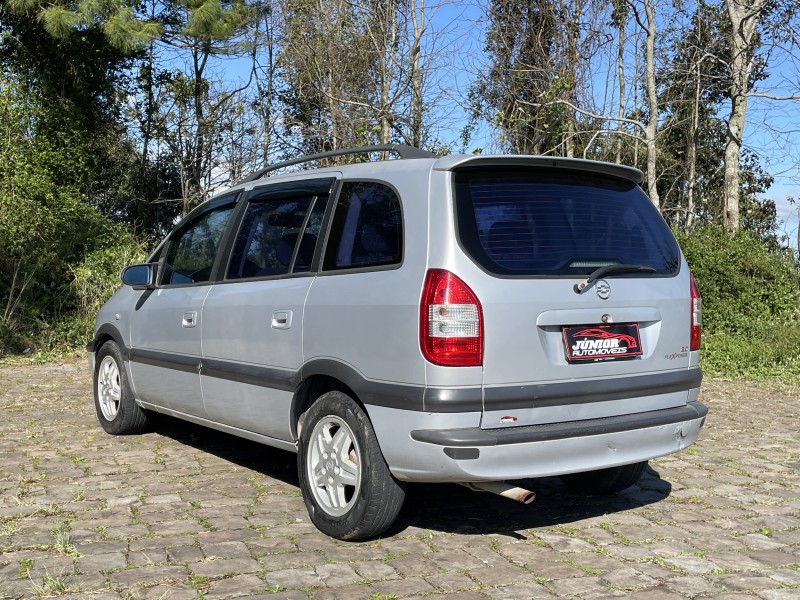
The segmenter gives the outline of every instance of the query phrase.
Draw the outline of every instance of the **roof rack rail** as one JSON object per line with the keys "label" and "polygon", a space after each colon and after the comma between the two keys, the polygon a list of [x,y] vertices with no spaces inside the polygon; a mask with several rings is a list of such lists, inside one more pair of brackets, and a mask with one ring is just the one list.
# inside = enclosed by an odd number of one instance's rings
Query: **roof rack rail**
{"label": "roof rack rail", "polygon": [[309,155],[267,166],[251,174],[237,183],[247,183],[261,178],[269,172],[294,165],[332,157],[354,154],[362,154],[378,152],[393,152],[399,155],[401,159],[426,158],[438,158],[437,154],[412,146],[401,144],[382,144],[360,147],[346,148]]}

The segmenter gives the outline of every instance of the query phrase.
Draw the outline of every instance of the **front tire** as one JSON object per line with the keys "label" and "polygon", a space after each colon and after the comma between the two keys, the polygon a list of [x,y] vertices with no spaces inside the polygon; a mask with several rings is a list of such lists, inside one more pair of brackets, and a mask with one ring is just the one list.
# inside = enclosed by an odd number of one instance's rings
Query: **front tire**
{"label": "front tire", "polygon": [[95,406],[98,419],[104,430],[109,434],[120,435],[139,433],[145,429],[148,423],[148,413],[136,404],[132,390],[129,384],[121,353],[117,343],[108,340],[99,350],[96,355],[93,381]]}
{"label": "front tire", "polygon": [[605,495],[621,491],[631,486],[637,482],[648,465],[648,460],[637,463],[593,471],[569,474],[561,476],[562,481],[573,490],[590,495]]}
{"label": "front tire", "polygon": [[405,494],[404,486],[392,477],[380,450],[374,431],[366,414],[354,400],[342,392],[332,391],[321,396],[306,413],[299,439],[298,472],[303,498],[311,520],[320,531],[336,539],[353,540],[377,536],[391,526],[401,509]]}

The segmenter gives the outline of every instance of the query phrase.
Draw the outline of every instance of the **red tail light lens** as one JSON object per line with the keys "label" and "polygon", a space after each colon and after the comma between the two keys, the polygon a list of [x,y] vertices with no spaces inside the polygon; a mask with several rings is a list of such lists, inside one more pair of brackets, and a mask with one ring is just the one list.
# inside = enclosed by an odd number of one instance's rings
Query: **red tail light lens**
{"label": "red tail light lens", "polygon": [[693,351],[699,350],[701,346],[702,322],[702,300],[700,292],[693,277],[690,277],[691,315],[691,325],[690,348]]}
{"label": "red tail light lens", "polygon": [[476,295],[462,280],[448,271],[433,268],[427,272],[420,307],[420,344],[423,355],[431,363],[443,366],[481,366],[483,353],[483,322],[481,305]]}

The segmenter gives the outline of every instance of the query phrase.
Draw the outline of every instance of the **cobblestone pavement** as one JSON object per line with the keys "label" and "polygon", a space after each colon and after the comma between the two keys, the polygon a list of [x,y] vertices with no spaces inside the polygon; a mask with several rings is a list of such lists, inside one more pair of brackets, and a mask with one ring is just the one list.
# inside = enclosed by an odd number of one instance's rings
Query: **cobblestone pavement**
{"label": "cobblestone pavement", "polygon": [[712,410],[699,443],[682,454],[656,460],[638,486],[602,500],[572,494],[555,478],[525,481],[539,496],[530,507],[453,485],[411,485],[403,512],[387,538],[361,543],[337,542],[317,532],[309,521],[298,490],[294,455],[166,418],[159,421],[150,434],[117,438],[105,434],[95,420],[87,368],[81,364],[0,367],[0,600],[55,596],[105,599],[224,598],[250,595],[291,599],[389,599],[415,597],[450,599],[605,598],[628,596],[652,600],[690,597],[800,599],[800,392],[788,386],[707,381],[702,397]]}

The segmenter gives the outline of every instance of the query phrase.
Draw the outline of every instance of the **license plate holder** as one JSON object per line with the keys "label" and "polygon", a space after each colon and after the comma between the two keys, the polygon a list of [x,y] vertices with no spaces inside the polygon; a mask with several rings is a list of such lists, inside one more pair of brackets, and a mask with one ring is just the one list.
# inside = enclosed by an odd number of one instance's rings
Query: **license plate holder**
{"label": "license plate holder", "polygon": [[568,326],[563,327],[563,337],[567,362],[574,363],[628,359],[642,355],[639,327],[638,323]]}

